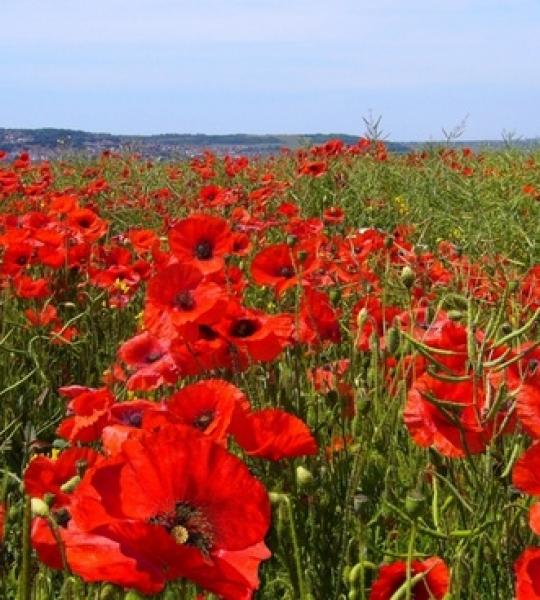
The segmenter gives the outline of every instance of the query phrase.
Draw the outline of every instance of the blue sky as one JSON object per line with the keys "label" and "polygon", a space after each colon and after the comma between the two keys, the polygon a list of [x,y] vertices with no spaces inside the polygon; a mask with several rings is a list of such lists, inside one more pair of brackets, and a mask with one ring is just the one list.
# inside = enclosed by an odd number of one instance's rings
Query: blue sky
{"label": "blue sky", "polygon": [[2,4],[0,34],[0,127],[63,127],[117,133],[199,132],[204,133],[273,133],[334,132],[363,133],[362,117],[370,110],[382,116],[383,127],[393,140],[440,139],[442,127],[450,129],[469,114],[464,138],[500,138],[503,129],[528,137],[540,135],[540,0],[40,0],[11,0]]}

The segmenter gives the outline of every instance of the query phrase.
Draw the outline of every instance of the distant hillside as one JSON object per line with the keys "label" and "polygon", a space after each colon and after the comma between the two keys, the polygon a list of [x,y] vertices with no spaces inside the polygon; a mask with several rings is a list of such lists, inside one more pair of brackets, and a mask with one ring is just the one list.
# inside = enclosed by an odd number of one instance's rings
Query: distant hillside
{"label": "distant hillside", "polygon": [[[223,155],[225,153],[254,155],[275,153],[284,147],[293,149],[300,147],[323,143],[331,139],[340,139],[347,144],[354,144],[359,140],[358,136],[337,133],[327,134],[269,135],[234,134],[218,135],[169,133],[156,135],[114,135],[106,133],[94,133],[76,130],[51,128],[31,129],[16,129],[0,128],[0,149],[13,153],[26,150],[36,157],[51,157],[73,151],[93,154],[108,150],[127,150],[140,153],[144,156],[168,158],[198,155],[206,148]],[[392,152],[403,153],[443,142],[390,142],[386,143]],[[468,146],[474,149],[489,148],[496,149],[504,146],[505,141],[483,140],[453,142],[456,147]],[[512,141],[512,145],[525,148],[540,147],[540,139]]]}

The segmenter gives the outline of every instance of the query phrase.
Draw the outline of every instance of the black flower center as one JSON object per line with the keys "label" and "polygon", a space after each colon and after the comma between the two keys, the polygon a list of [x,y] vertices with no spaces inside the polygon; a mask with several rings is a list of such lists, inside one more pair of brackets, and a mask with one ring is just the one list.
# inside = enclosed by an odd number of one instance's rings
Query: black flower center
{"label": "black flower center", "polygon": [[293,267],[289,265],[285,266],[283,266],[279,269],[278,274],[280,276],[288,279],[289,278],[293,277],[295,273]]}
{"label": "black flower center", "polygon": [[214,535],[213,528],[203,511],[187,502],[177,502],[173,511],[166,513],[160,513],[149,519],[149,524],[158,525],[164,527],[177,543],[193,546],[199,549],[203,555],[208,556],[214,545]]}
{"label": "black flower center", "polygon": [[89,219],[83,218],[78,221],[79,226],[83,228],[87,228],[90,227],[91,223]]}
{"label": "black flower center", "polygon": [[15,261],[18,265],[23,266],[27,263],[28,259],[28,257],[24,255],[20,255]]}
{"label": "black flower center", "polygon": [[206,325],[199,325],[199,334],[201,338],[207,341],[211,341],[215,340],[218,336],[218,335],[210,326]]}
{"label": "black flower center", "polygon": [[121,421],[126,425],[136,427],[140,427],[142,423],[142,415],[141,411],[129,411],[122,414]]}
{"label": "black flower center", "polygon": [[210,424],[214,419],[214,411],[209,410],[202,413],[195,418],[192,424],[196,428],[204,432]]}
{"label": "black flower center", "polygon": [[57,525],[63,528],[66,528],[68,524],[71,519],[71,516],[68,510],[64,507],[56,509],[54,509],[51,512],[53,518]]}
{"label": "black flower center", "polygon": [[174,306],[182,310],[188,311],[194,308],[196,303],[192,293],[188,290],[185,290],[176,295],[174,302]]}
{"label": "black flower center", "polygon": [[213,248],[211,243],[206,240],[198,242],[195,248],[195,253],[196,257],[200,260],[209,260],[213,255]]}
{"label": "black flower center", "polygon": [[233,337],[245,338],[250,336],[257,331],[258,327],[257,322],[251,319],[240,319],[234,323],[231,328],[230,333]]}
{"label": "black flower center", "polygon": [[145,361],[148,364],[152,364],[158,361],[163,355],[161,352],[157,351],[152,351],[154,352],[151,352],[146,356]]}

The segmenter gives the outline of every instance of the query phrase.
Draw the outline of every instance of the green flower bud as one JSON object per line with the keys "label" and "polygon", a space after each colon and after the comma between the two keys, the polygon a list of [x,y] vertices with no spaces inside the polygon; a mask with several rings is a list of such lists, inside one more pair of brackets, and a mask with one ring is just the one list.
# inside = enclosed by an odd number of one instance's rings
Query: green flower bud
{"label": "green flower bud", "polygon": [[386,335],[386,347],[389,354],[394,355],[396,354],[399,348],[401,338],[400,333],[400,329],[394,325],[387,330]]}
{"label": "green flower bud", "polygon": [[453,321],[458,321],[462,320],[463,316],[462,312],[458,310],[450,310],[448,313],[448,318]]}
{"label": "green flower bud", "polygon": [[31,498],[31,507],[32,515],[40,517],[47,517],[49,514],[49,508],[48,504],[39,498]]}
{"label": "green flower bud", "polygon": [[414,272],[411,267],[407,265],[403,269],[401,273],[400,278],[404,286],[409,290],[413,285],[416,277]]}
{"label": "green flower bud", "polygon": [[418,517],[421,513],[424,507],[425,501],[426,500],[424,496],[420,491],[416,490],[412,490],[407,494],[405,502],[405,511],[410,517],[414,519]]}
{"label": "green flower bud", "polygon": [[296,469],[296,479],[297,483],[300,488],[309,488],[313,483],[314,478],[311,472],[303,466],[299,465]]}

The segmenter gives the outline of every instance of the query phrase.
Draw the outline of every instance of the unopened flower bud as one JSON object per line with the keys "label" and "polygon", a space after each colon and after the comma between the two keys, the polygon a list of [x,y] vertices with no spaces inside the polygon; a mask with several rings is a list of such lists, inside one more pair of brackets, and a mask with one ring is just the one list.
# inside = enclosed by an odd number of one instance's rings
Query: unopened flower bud
{"label": "unopened flower bud", "polygon": [[513,280],[508,283],[508,289],[510,292],[514,292],[518,289],[519,285],[519,282],[515,280]]}
{"label": "unopened flower bud", "polygon": [[78,475],[76,475],[70,479],[63,484],[60,488],[62,492],[67,493],[72,493],[80,482],[82,478]]}
{"label": "unopened flower bud", "polygon": [[419,516],[424,506],[425,498],[423,494],[417,490],[412,490],[407,494],[405,502],[405,510],[408,515],[413,519]]}
{"label": "unopened flower bud", "polygon": [[299,465],[296,469],[296,479],[297,483],[300,488],[307,488],[311,486],[313,482],[313,476],[311,472],[303,466]]}
{"label": "unopened flower bud", "polygon": [[101,589],[99,593],[99,600],[114,600],[117,595],[118,589],[116,586],[109,584],[105,584]]}
{"label": "unopened flower bud", "polygon": [[31,507],[32,515],[39,517],[47,517],[49,514],[49,507],[46,502],[39,498],[31,498]]}
{"label": "unopened flower bud", "polygon": [[275,506],[279,506],[284,501],[286,497],[285,494],[278,492],[270,492],[269,495],[269,499],[271,504]]}
{"label": "unopened flower bud", "polygon": [[297,242],[297,238],[295,235],[289,234],[286,239],[286,242],[289,247],[293,247]]}
{"label": "unopened flower bud", "polygon": [[356,321],[358,329],[361,330],[363,327],[369,315],[369,314],[366,308],[364,307],[358,312]]}
{"label": "unopened flower bud", "polygon": [[399,327],[394,325],[388,329],[386,333],[386,347],[389,354],[394,355],[396,354],[399,348],[401,339]]}
{"label": "unopened flower bud", "polygon": [[500,328],[501,334],[506,335],[510,334],[511,333],[513,329],[511,324],[507,322],[506,322],[502,324]]}
{"label": "unopened flower bud", "polygon": [[413,286],[415,279],[415,274],[410,266],[406,265],[403,269],[401,273],[400,278],[405,287],[409,289]]}
{"label": "unopened flower bud", "polygon": [[448,313],[448,318],[453,321],[459,321],[463,318],[463,314],[461,311],[457,310],[450,310]]}

